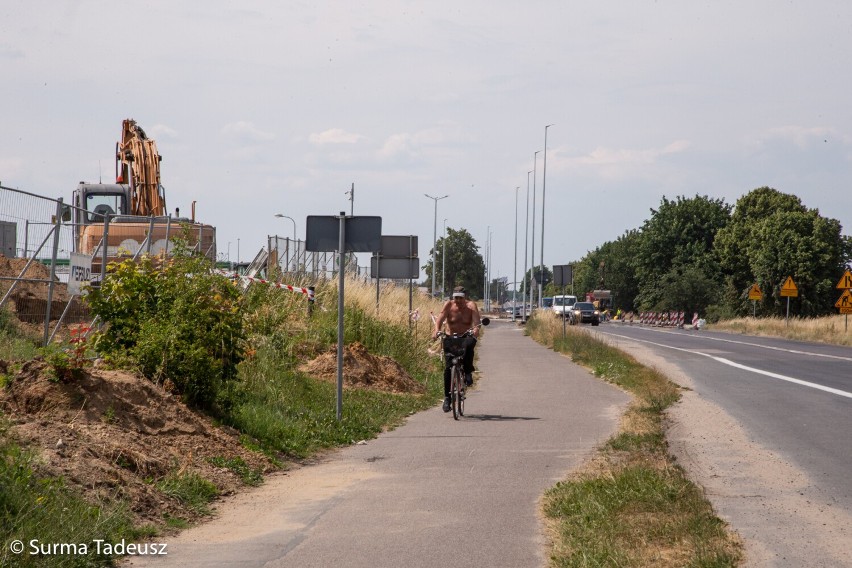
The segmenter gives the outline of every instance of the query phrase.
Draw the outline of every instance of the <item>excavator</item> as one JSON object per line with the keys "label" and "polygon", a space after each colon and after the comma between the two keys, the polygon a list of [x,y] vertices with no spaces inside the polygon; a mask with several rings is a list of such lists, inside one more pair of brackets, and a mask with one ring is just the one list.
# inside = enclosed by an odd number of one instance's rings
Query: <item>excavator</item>
{"label": "excavator", "polygon": [[216,257],[216,232],[213,226],[195,222],[195,202],[193,202],[191,218],[180,217],[177,209],[174,217],[167,214],[164,188],[160,182],[160,163],[162,158],[157,149],[156,144],[133,119],[123,120],[121,140],[116,143],[116,183],[110,184],[80,182],[73,194],[73,207],[69,208],[75,235],[75,252],[92,256],[92,273],[100,272],[104,262],[137,256],[141,254],[164,255],[169,253],[173,245],[170,241],[176,237],[186,237],[190,246],[214,261]]}

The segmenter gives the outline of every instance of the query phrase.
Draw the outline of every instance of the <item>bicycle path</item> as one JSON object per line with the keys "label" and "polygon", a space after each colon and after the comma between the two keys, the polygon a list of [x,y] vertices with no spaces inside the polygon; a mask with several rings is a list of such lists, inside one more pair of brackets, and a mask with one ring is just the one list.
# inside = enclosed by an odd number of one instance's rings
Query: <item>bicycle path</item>
{"label": "bicycle path", "polygon": [[618,418],[629,399],[627,394],[597,379],[565,358],[525,337],[521,328],[510,322],[493,321],[478,346],[477,383],[468,393],[465,416],[458,422],[441,410],[439,400],[434,408],[411,416],[403,426],[369,441],[334,452],[319,463],[269,478],[261,487],[225,500],[218,506],[216,519],[173,537],[163,537],[169,556],[130,558],[129,566],[270,567],[430,567],[445,564],[515,568],[543,566],[547,563],[546,541],[538,503],[544,492],[566,476],[616,430]]}

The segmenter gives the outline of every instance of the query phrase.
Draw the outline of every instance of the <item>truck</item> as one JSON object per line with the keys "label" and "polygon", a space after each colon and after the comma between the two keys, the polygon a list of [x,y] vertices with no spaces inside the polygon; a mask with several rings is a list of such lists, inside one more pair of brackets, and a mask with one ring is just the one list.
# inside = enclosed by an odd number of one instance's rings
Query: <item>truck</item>
{"label": "truck", "polygon": [[167,213],[165,191],[160,181],[160,164],[162,157],[157,150],[156,144],[133,119],[124,119],[121,138],[116,144],[116,181],[110,184],[80,182],[73,193],[72,204],[65,215],[73,221],[74,241],[74,252],[92,256],[92,273],[100,273],[105,262],[135,257],[142,253],[153,255],[168,255],[173,245],[170,241],[176,237],[185,237],[189,245],[212,260],[216,260],[216,231],[213,226],[195,222],[195,202],[192,202],[191,217],[181,217],[178,209],[173,217]]}

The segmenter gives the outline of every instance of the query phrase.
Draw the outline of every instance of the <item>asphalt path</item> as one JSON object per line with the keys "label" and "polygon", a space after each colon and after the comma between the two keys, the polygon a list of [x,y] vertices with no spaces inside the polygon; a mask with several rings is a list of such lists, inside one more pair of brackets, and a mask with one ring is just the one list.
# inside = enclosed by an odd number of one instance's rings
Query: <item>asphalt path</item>
{"label": "asphalt path", "polygon": [[478,346],[477,382],[466,403],[466,415],[458,422],[440,410],[439,400],[433,409],[411,416],[403,426],[369,441],[334,452],[319,463],[269,478],[262,487],[222,501],[214,520],[166,539],[168,557],[132,557],[128,562],[132,566],[363,567],[428,567],[446,565],[519,568],[547,565],[547,543],[538,505],[542,494],[576,468],[616,431],[617,421],[629,399],[625,393],[597,379],[565,358],[525,337],[520,326],[494,320]]}

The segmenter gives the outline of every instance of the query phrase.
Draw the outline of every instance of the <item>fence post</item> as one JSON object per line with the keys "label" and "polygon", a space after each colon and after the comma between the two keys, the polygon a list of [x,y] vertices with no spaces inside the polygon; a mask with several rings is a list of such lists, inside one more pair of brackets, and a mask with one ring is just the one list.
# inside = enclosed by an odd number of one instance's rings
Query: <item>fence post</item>
{"label": "fence post", "polygon": [[63,199],[60,197],[57,201],[57,208],[54,220],[54,238],[51,257],[50,278],[48,286],[47,304],[46,304],[43,340],[45,347],[48,343],[52,300],[55,286],[56,268],[61,222]]}

